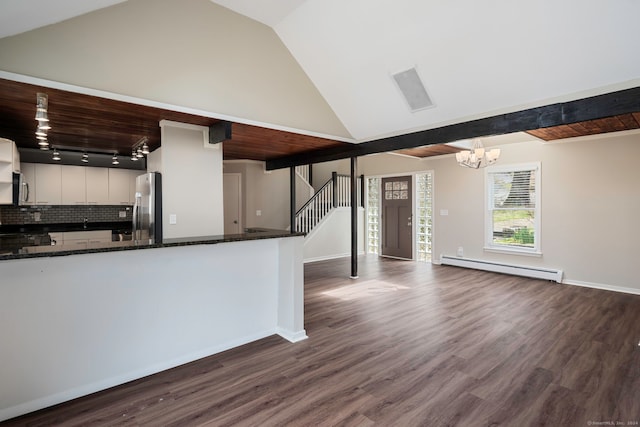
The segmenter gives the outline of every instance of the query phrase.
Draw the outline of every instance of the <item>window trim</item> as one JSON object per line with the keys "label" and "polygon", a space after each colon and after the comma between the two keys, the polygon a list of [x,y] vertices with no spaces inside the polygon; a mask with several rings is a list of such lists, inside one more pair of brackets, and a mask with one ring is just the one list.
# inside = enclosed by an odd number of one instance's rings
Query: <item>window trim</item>
{"label": "window trim", "polygon": [[[487,167],[485,170],[485,201],[484,205],[485,225],[485,244],[483,249],[488,252],[504,253],[528,256],[542,256],[541,243],[541,162],[530,162],[528,163],[522,163]],[[493,241],[493,220],[490,197],[491,192],[489,186],[491,182],[490,178],[490,174],[495,173],[521,171],[523,170],[533,170],[535,174],[535,214],[534,227],[535,239],[533,248],[518,247],[505,245],[495,244]]]}

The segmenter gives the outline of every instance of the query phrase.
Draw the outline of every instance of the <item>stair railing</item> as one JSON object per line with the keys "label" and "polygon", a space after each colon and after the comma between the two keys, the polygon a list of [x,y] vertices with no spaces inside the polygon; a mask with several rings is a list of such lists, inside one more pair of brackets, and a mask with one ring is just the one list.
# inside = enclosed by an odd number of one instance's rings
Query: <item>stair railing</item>
{"label": "stair railing", "polygon": [[[351,184],[349,175],[339,175],[333,171],[332,178],[325,183],[296,213],[295,218],[295,230],[298,232],[309,233],[334,207],[351,207],[350,198]],[[362,185],[358,185],[357,189],[358,193],[358,199],[362,206]],[[363,176],[357,178],[364,182]]]}

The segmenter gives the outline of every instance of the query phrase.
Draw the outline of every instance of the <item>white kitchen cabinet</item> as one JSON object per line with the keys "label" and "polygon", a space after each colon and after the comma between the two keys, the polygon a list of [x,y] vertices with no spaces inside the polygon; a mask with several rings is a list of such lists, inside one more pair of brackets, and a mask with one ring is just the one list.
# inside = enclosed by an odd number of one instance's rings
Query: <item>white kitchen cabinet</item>
{"label": "white kitchen cabinet", "polygon": [[12,171],[12,165],[11,161],[4,160],[4,158],[0,158],[0,205],[5,204],[11,204],[13,200]]}
{"label": "white kitchen cabinet", "polygon": [[15,143],[9,139],[0,138],[0,204],[12,204],[13,200],[13,172],[19,172],[20,170],[19,155]]}
{"label": "white kitchen cabinet", "polygon": [[61,169],[61,165],[45,164],[39,164],[35,164],[35,169],[36,205],[60,205],[62,201],[62,193],[61,188],[62,184]]}
{"label": "white kitchen cabinet", "polygon": [[110,170],[106,168],[86,167],[86,198],[87,204],[105,205],[110,204],[110,181],[109,176]]}
{"label": "white kitchen cabinet", "polygon": [[21,205],[132,205],[134,201],[135,183],[135,178],[145,171],[133,170],[47,164],[22,163],[21,167],[23,175],[23,181],[28,189],[28,199]]}
{"label": "white kitchen cabinet", "polygon": [[86,194],[86,185],[85,187],[86,178],[85,167],[79,166],[61,166],[61,203],[64,205],[83,205],[87,203]]}
{"label": "white kitchen cabinet", "polygon": [[130,171],[123,169],[109,169],[109,203],[113,205],[130,205],[129,190]]}
{"label": "white kitchen cabinet", "polygon": [[20,158],[19,152],[15,143],[11,140],[4,138],[0,138],[0,161],[4,164],[9,164],[8,173],[19,172],[21,171]]}
{"label": "white kitchen cabinet", "polygon": [[34,205],[36,201],[36,187],[35,183],[36,165],[31,163],[21,163],[21,169],[23,176],[23,188],[24,196],[23,194],[24,200],[20,201],[20,205]]}

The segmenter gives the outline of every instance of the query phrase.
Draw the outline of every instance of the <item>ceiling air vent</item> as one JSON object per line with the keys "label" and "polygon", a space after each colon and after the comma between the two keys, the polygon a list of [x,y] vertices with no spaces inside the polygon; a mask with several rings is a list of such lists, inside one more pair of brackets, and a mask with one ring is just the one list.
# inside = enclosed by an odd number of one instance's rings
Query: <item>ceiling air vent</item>
{"label": "ceiling air vent", "polygon": [[412,68],[392,75],[395,82],[402,93],[412,112],[418,111],[430,107],[434,105],[425,88],[415,68]]}

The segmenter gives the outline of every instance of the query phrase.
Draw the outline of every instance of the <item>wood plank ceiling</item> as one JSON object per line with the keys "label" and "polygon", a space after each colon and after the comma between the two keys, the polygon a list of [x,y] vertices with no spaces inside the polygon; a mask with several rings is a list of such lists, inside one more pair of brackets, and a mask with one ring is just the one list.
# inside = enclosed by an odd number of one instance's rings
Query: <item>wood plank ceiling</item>
{"label": "wood plank ceiling", "polygon": [[[126,156],[130,154],[133,146],[145,136],[152,152],[161,145],[159,121],[169,120],[209,127],[220,120],[217,119],[135,104],[7,80],[0,78],[0,136],[15,141],[19,148],[34,149],[38,147],[35,136],[36,125],[35,116],[37,92],[47,93],[48,99],[48,112],[51,128],[48,132],[48,139],[52,147],[67,150],[97,153],[116,153]],[[237,123],[232,123],[232,139],[223,144],[224,159],[247,159],[263,161],[304,151],[322,148],[336,147],[349,144],[333,140]]]}
{"label": "wood plank ceiling", "polygon": [[640,112],[638,113],[627,114],[572,124],[527,131],[528,133],[545,141],[550,141],[569,138],[606,133],[638,129],[640,128]]}

